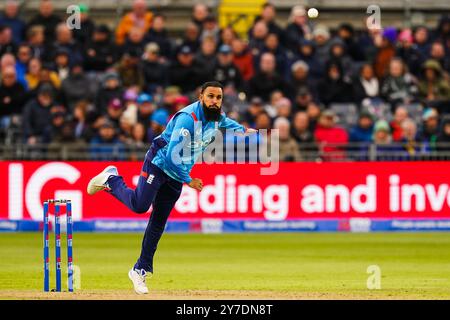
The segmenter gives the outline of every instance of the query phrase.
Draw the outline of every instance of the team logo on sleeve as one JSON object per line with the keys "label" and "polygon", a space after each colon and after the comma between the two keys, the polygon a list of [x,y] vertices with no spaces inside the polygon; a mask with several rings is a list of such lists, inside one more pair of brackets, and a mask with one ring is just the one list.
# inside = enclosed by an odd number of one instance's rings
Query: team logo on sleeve
{"label": "team logo on sleeve", "polygon": [[185,137],[189,135],[190,135],[189,130],[185,128],[181,128],[180,130],[180,134]]}

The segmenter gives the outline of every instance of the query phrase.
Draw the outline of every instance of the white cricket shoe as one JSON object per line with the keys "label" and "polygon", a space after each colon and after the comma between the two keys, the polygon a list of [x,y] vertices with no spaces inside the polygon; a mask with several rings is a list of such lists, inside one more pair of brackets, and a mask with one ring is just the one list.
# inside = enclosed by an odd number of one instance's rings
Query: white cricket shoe
{"label": "white cricket shoe", "polygon": [[129,272],[128,275],[130,279],[133,283],[134,289],[137,294],[148,294],[149,291],[147,287],[145,282],[147,274],[147,272],[143,269],[139,270],[135,270],[133,267]]}
{"label": "white cricket shoe", "polygon": [[118,175],[118,171],[116,167],[111,165],[111,166],[106,167],[103,171],[96,176],[91,179],[87,186],[87,192],[89,195],[93,195],[98,192],[109,188],[108,184],[107,186],[107,181],[110,176],[116,176]]}

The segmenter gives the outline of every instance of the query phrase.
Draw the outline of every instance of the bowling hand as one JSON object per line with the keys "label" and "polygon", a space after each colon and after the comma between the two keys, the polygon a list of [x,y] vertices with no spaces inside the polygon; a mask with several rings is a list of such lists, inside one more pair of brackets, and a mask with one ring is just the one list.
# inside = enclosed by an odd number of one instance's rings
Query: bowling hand
{"label": "bowling hand", "polygon": [[188,185],[192,188],[197,189],[195,190],[201,191],[203,187],[203,183],[201,179],[195,178],[193,179],[192,179],[190,183]]}

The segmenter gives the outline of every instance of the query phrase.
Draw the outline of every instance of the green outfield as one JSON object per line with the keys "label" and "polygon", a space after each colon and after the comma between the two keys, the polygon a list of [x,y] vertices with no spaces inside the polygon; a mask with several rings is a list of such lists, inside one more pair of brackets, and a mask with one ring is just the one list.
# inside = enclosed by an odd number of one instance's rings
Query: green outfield
{"label": "green outfield", "polygon": [[[353,299],[450,299],[450,233],[379,233],[363,234],[341,233],[265,233],[261,234],[227,234],[215,235],[193,234],[164,234],[155,259],[155,274],[148,282],[151,293],[144,298],[174,299]],[[131,299],[137,298],[126,275],[139,253],[142,234],[98,234],[79,233],[74,235],[74,262],[80,269],[81,288],[74,294],[42,294],[42,235],[38,233],[2,233],[0,237],[0,298],[38,299],[47,298]],[[381,290],[369,290],[366,283],[370,275],[366,272],[369,265],[377,265],[381,271]],[[55,280],[52,272],[52,287]],[[51,250],[53,259],[53,242]]]}

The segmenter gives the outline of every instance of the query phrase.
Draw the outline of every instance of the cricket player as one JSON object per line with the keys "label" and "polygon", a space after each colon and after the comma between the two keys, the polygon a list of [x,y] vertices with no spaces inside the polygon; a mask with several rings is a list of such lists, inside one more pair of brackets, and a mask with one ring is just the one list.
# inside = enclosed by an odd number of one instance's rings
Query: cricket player
{"label": "cricket player", "polygon": [[[129,271],[128,276],[133,283],[135,292],[139,294],[145,294],[149,292],[145,282],[146,276],[153,274],[153,258],[170,213],[180,196],[184,183],[201,192],[203,185],[201,178],[191,178],[190,173],[195,161],[213,140],[218,129],[222,128],[242,133],[251,133],[257,131],[253,129],[248,129],[229,118],[221,110],[223,98],[223,85],[218,82],[207,82],[202,85],[199,100],[178,111],[169,122],[165,130],[154,139],[149,150],[147,151],[136,190],[128,188],[114,166],[108,166],[99,174],[91,179],[87,187],[88,194],[92,195],[104,189],[136,213],[146,213],[152,204],[153,210],[144,235],[140,256],[133,268]],[[182,151],[188,149],[190,161],[186,161],[186,156]]]}

